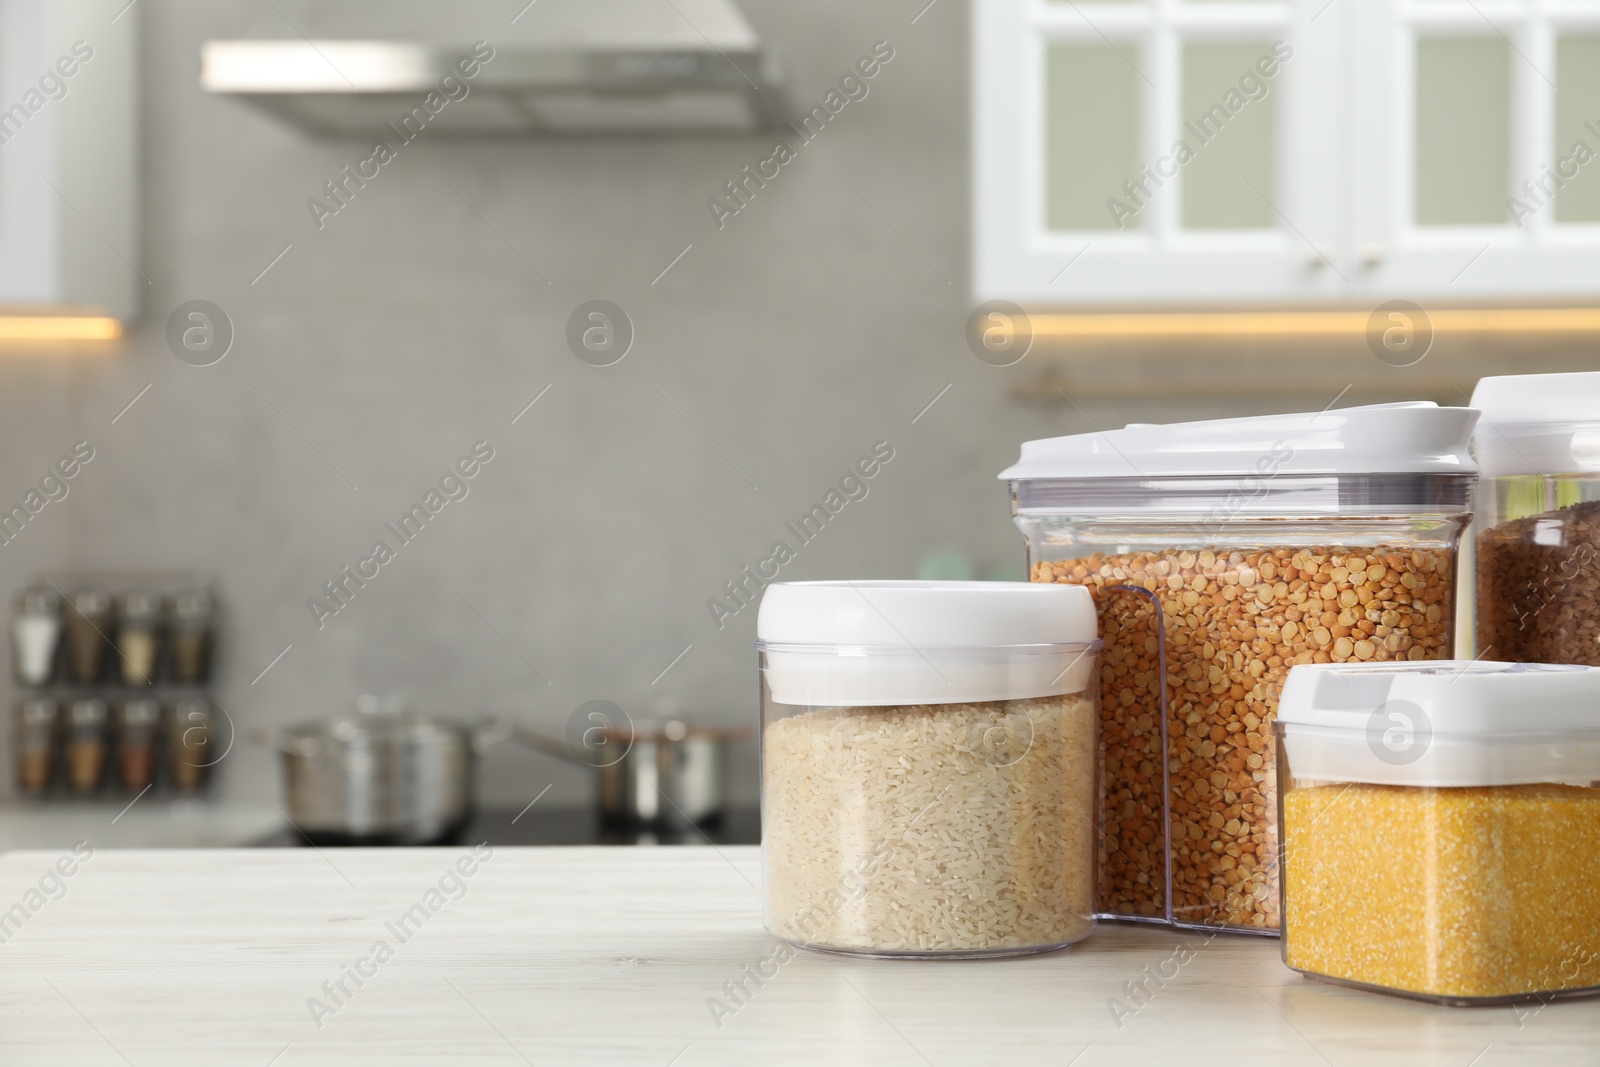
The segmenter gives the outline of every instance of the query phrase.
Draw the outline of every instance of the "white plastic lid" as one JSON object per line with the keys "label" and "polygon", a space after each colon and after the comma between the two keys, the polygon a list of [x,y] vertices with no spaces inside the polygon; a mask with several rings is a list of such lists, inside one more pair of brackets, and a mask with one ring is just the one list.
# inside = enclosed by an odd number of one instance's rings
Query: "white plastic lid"
{"label": "white plastic lid", "polygon": [[757,616],[758,645],[767,655],[766,679],[775,701],[789,705],[876,706],[977,702],[1028,698],[1084,691],[1094,680],[1097,620],[1092,598],[1086,587],[1043,583],[954,581],[821,581],[772,584],[765,589]]}
{"label": "white plastic lid", "polygon": [[1564,373],[1484,377],[1473,392],[1472,405],[1483,413],[1472,444],[1484,477],[1600,471],[1600,372]]}
{"label": "white plastic lid", "polygon": [[1440,407],[1429,401],[1344,408],[1327,411],[1158,425],[1132,424],[1122,429],[1024,442],[1019,461],[998,476],[1008,480],[1108,478],[1148,478],[1172,476],[1260,477],[1263,473],[1290,474],[1474,473],[1476,469],[1467,447],[1478,413],[1470,408]]}
{"label": "white plastic lid", "polygon": [[1600,668],[1575,665],[1522,664],[1482,661],[1434,661],[1399,664],[1299,665],[1289,671],[1277,711],[1292,776],[1329,781],[1439,787],[1600,781]]}

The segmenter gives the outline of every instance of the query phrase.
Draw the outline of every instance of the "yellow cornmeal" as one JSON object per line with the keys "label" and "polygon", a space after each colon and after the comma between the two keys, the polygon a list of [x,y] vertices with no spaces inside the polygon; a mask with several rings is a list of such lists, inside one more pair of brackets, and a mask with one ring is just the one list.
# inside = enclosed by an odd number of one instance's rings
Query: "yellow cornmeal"
{"label": "yellow cornmeal", "polygon": [[1551,784],[1433,789],[1339,783],[1292,790],[1283,801],[1285,959],[1290,967],[1306,972],[1418,994],[1451,998],[1505,997],[1600,986],[1600,789]]}

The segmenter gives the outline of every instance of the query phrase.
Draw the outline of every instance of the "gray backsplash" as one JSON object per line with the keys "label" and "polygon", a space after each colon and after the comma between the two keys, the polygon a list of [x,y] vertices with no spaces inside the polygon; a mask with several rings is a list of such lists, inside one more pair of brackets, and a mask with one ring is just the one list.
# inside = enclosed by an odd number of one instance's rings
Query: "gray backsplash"
{"label": "gray backsplash", "polygon": [[[1200,417],[1328,401],[1319,388],[1303,397],[1159,396],[1052,406],[1018,403],[1008,392],[1034,371],[985,367],[965,349],[969,240],[967,7],[959,0],[898,2],[746,0],[747,14],[787,62],[797,100],[811,102],[881,39],[896,55],[855,101],[720,230],[706,205],[728,179],[769,154],[772,138],[461,141],[423,133],[319,231],[305,203],[342,167],[370,151],[363,142],[321,141],[196,85],[200,42],[268,27],[279,16],[254,0],[143,0],[146,318],[114,356],[7,355],[0,363],[0,497],[10,501],[80,438],[97,451],[64,500],[50,505],[0,556],[0,587],[11,591],[43,568],[192,565],[216,572],[228,616],[217,694],[242,736],[220,768],[219,793],[241,800],[278,789],[271,757],[242,733],[342,711],[360,691],[404,691],[430,712],[462,717],[515,716],[557,731],[582,701],[605,697],[636,713],[657,697],[680,697],[705,720],[755,723],[754,608],[715,624],[707,604],[879,440],[895,457],[782,573],[782,578],[913,577],[930,553],[961,553],[978,576],[1022,577],[1021,545],[995,473],[1014,458],[1019,440],[1143,420]],[[586,799],[586,772],[505,745],[487,758],[483,799],[519,806],[554,781],[548,804]],[[632,351],[614,367],[586,366],[566,348],[567,316],[595,297],[621,304],[637,328]],[[237,332],[228,357],[203,369],[174,359],[163,334],[168,313],[192,298],[220,304]],[[385,530],[480,439],[495,455],[413,543],[400,546]],[[383,538],[397,555],[320,630],[306,602]],[[753,746],[738,769],[737,794],[755,796]]]}

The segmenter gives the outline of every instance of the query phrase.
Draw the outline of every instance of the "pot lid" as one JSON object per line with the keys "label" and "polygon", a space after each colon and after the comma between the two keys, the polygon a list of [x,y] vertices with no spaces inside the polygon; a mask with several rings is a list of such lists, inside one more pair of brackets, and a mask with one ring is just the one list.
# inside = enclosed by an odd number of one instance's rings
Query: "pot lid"
{"label": "pot lid", "polygon": [[401,697],[364,694],[356,699],[354,713],[326,720],[299,724],[285,729],[286,736],[303,740],[327,740],[342,744],[359,743],[392,743],[443,734],[461,734],[465,728],[455,723],[431,718],[416,711]]}
{"label": "pot lid", "polygon": [[1152,478],[1173,476],[1254,477],[1283,474],[1353,474],[1428,473],[1471,474],[1477,471],[1467,446],[1478,413],[1471,408],[1441,407],[1431,402],[1407,402],[1300,413],[1167,424],[1131,424],[1121,429],[1024,442],[1018,462],[998,475],[1007,480],[1126,478]]}
{"label": "pot lid", "polygon": [[677,719],[640,719],[620,725],[598,728],[594,733],[607,741],[656,743],[695,740],[730,742],[749,740],[752,734],[748,727],[729,727],[692,723]]}

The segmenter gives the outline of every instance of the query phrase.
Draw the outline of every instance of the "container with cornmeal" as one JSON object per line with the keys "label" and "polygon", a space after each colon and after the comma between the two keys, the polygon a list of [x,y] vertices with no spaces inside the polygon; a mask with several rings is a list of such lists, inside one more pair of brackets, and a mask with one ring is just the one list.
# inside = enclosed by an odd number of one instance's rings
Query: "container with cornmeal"
{"label": "container with cornmeal", "polygon": [[1449,661],[1437,663],[1297,666],[1289,673],[1277,717],[1283,958],[1288,966],[1309,976],[1446,1004],[1501,1003],[1600,992],[1600,667]]}

